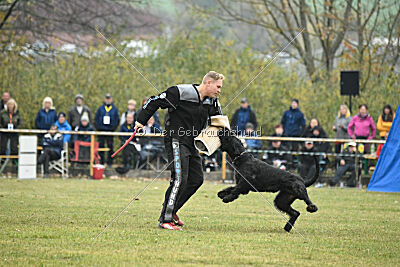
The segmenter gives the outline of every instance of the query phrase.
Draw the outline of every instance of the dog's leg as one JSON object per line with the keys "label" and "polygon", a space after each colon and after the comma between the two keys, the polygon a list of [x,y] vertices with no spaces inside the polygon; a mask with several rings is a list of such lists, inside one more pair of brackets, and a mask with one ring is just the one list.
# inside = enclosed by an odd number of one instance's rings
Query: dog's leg
{"label": "dog's leg", "polygon": [[294,196],[284,192],[279,192],[277,196],[274,201],[276,208],[288,214],[290,218],[289,219],[284,228],[285,231],[290,232],[295,222],[300,215],[300,212],[292,208],[291,205],[294,201],[296,198]]}
{"label": "dog's leg", "polygon": [[233,188],[231,192],[223,198],[223,202],[226,203],[232,202],[233,201],[238,198],[240,194],[248,194],[248,193],[250,189],[248,184],[244,182],[240,181],[239,184],[234,187]]}
{"label": "dog's leg", "polygon": [[300,199],[304,201],[307,205],[307,206],[306,210],[311,213],[315,212],[319,209],[318,208],[310,199],[307,192],[306,188],[305,187],[300,190],[301,191],[298,197]]}
{"label": "dog's leg", "polygon": [[220,199],[222,199],[226,196],[230,194],[234,188],[233,186],[226,188],[222,190],[217,194]]}

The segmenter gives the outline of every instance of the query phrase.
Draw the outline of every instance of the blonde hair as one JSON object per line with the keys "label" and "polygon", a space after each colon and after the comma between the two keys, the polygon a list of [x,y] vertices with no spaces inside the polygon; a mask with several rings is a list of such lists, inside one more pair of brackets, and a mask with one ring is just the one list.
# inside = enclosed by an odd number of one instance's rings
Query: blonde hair
{"label": "blonde hair", "polygon": [[132,104],[136,106],[137,102],[135,100],[131,99],[128,101],[128,105]]}
{"label": "blonde hair", "polygon": [[[346,104],[343,104],[339,106],[342,107],[346,108],[347,111],[345,117],[347,118],[351,115],[349,109]],[[341,116],[340,109],[338,112],[338,116],[340,117]]]}
{"label": "blonde hair", "polygon": [[48,97],[45,97],[42,103],[42,107],[44,110],[45,106],[45,102],[50,102],[51,104],[50,110],[51,109],[55,109],[54,105],[53,107],[53,102],[52,98],[47,96]]}
{"label": "blonde hair", "polygon": [[218,73],[214,71],[209,71],[203,78],[202,83],[204,84],[209,80],[217,81],[218,80],[224,80],[224,78],[225,78],[223,74]]}
{"label": "blonde hair", "polygon": [[13,113],[16,113],[18,109],[18,106],[16,101],[12,98],[10,98],[7,102],[5,110],[8,112],[9,110],[8,111],[8,106],[10,103],[14,104],[14,108]]}

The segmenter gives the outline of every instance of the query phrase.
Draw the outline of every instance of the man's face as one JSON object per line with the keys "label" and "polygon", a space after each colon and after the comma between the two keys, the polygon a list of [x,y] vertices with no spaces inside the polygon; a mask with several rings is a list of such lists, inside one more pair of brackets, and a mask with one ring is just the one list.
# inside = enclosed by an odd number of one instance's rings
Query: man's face
{"label": "man's face", "polygon": [[248,102],[241,102],[241,107],[245,109],[247,109],[249,105]]}
{"label": "man's face", "polygon": [[58,119],[59,123],[62,124],[65,122],[65,117],[64,116],[60,116]]}
{"label": "man's face", "polygon": [[134,119],[132,114],[128,114],[126,117],[126,120],[128,124],[132,124]]}
{"label": "man's face", "polygon": [[282,127],[277,127],[279,128],[275,128],[275,133],[278,135],[282,135],[284,130],[283,129]]}
{"label": "man's face", "polygon": [[254,130],[253,129],[249,127],[250,128],[246,128],[246,132],[247,134],[251,134]]}
{"label": "man's face", "polygon": [[49,132],[53,137],[57,132],[57,127],[51,127],[49,131]]}
{"label": "man's face", "polygon": [[351,152],[355,152],[356,151],[356,147],[354,146],[349,146],[350,153]]}
{"label": "man's face", "polygon": [[215,98],[216,97],[220,94],[222,86],[222,80],[220,79],[218,80],[208,80],[206,84],[207,92],[207,96],[211,98]]}
{"label": "man's face", "polygon": [[281,142],[279,141],[276,141],[272,142],[273,147],[275,148],[279,148],[281,144]]}
{"label": "man's face", "polygon": [[298,105],[296,101],[292,101],[291,105],[292,109],[297,109],[298,107]]}
{"label": "man's face", "polygon": [[81,98],[77,98],[76,101],[76,105],[81,106],[83,104],[83,100]]}
{"label": "man's face", "polygon": [[7,103],[10,98],[10,94],[8,92],[4,92],[2,97],[5,104],[6,103]]}
{"label": "man's face", "polygon": [[307,150],[308,150],[312,149],[313,145],[313,143],[306,143],[305,146]]}
{"label": "man's face", "polygon": [[111,98],[105,98],[104,103],[105,101],[106,105],[111,105],[113,103],[113,99]]}

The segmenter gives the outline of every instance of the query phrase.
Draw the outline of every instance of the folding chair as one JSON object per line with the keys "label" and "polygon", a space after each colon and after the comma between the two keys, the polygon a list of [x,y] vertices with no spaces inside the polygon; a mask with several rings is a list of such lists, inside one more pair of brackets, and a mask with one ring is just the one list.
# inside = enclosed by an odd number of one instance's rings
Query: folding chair
{"label": "folding chair", "polygon": [[[60,173],[61,173],[62,177],[64,178],[68,178],[69,175],[68,170],[68,143],[64,143],[64,146],[62,151],[61,152],[61,158],[57,160],[50,161],[49,164],[49,170],[53,169]],[[42,174],[44,173],[43,164],[42,166]]]}

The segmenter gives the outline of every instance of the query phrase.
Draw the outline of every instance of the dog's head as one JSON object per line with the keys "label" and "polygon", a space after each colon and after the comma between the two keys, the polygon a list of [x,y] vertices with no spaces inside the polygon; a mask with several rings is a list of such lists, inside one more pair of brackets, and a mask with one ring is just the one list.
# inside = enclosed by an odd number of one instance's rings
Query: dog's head
{"label": "dog's head", "polygon": [[222,128],[224,129],[219,130],[218,133],[219,138],[221,142],[221,150],[227,152],[231,158],[233,158],[241,154],[245,149],[241,141],[236,137],[234,132],[226,128]]}

